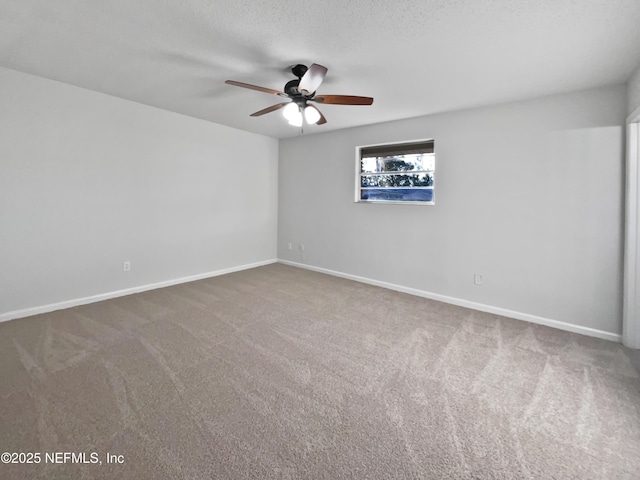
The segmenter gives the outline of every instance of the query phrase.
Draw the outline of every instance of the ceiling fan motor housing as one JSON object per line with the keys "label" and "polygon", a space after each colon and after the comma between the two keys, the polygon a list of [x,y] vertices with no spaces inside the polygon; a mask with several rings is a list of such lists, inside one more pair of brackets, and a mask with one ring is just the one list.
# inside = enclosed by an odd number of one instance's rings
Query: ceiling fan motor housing
{"label": "ceiling fan motor housing", "polygon": [[300,79],[295,79],[297,80],[292,80],[286,83],[283,90],[289,96],[293,98],[298,97],[302,96],[301,95],[298,90],[298,86],[300,82]]}
{"label": "ceiling fan motor housing", "polygon": [[299,106],[304,107],[307,100],[313,98],[315,92],[306,95],[300,92],[298,88],[303,76],[307,73],[308,67],[302,64],[298,64],[290,68],[293,74],[298,77],[296,80],[292,80],[286,83],[283,91],[291,98],[293,102],[297,103]]}

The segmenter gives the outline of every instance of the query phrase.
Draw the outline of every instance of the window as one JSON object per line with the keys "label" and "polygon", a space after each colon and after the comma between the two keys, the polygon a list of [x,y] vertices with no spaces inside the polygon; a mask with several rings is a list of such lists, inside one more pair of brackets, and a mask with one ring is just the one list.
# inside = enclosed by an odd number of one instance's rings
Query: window
{"label": "window", "polygon": [[404,143],[356,147],[357,174],[356,179],[356,202],[383,203],[396,203],[434,205],[434,181],[435,163],[434,140],[423,140]]}

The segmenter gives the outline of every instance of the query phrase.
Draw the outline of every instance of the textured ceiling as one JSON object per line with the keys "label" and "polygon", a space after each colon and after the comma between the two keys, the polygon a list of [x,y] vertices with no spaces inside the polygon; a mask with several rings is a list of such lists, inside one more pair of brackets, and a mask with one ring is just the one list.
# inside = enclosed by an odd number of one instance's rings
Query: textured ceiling
{"label": "textured ceiling", "polygon": [[277,138],[300,135],[300,129],[289,126],[279,112],[252,119],[249,114],[281,101],[280,97],[223,84],[227,78],[280,90],[292,76],[288,67],[297,63],[320,63],[330,70],[318,93],[374,96],[373,107],[324,105],[321,109],[329,123],[305,127],[304,134],[624,82],[640,63],[640,0],[263,0],[250,2],[203,0],[0,0],[0,66],[46,77],[96,91]]}

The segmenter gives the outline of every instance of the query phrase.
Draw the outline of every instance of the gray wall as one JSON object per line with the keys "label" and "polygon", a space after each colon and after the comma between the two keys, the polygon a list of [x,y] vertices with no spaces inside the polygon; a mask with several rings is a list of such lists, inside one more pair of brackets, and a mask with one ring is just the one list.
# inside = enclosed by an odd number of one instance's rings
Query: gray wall
{"label": "gray wall", "polygon": [[[21,73],[0,68],[0,317],[5,313],[276,259],[278,141]],[[132,271],[124,274],[122,265],[124,260],[132,261]]]}
{"label": "gray wall", "polygon": [[630,116],[636,109],[640,108],[640,66],[634,73],[628,82],[627,86],[628,88],[628,105],[627,112]]}
{"label": "gray wall", "polygon": [[[623,127],[627,106],[625,85],[611,87],[489,107],[429,116],[280,141],[278,258],[507,310],[617,334],[621,332],[621,300],[623,205]],[[354,204],[355,146],[434,137],[436,148],[436,206]],[[473,274],[483,274],[484,285],[473,286]],[[305,245],[304,262],[297,246],[301,243]]]}

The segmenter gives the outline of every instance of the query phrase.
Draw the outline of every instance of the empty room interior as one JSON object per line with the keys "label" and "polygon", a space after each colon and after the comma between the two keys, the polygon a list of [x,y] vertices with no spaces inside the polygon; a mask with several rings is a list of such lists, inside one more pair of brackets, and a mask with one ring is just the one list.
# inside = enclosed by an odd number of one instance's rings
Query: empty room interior
{"label": "empty room interior", "polygon": [[75,0],[0,1],[0,479],[40,479],[639,479],[640,471],[640,4],[637,0],[311,1],[236,2],[211,0],[82,2]]}

